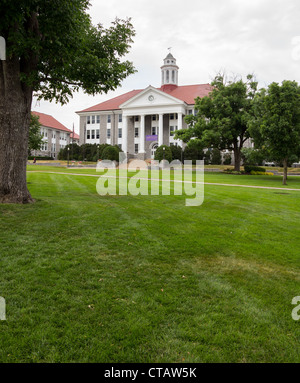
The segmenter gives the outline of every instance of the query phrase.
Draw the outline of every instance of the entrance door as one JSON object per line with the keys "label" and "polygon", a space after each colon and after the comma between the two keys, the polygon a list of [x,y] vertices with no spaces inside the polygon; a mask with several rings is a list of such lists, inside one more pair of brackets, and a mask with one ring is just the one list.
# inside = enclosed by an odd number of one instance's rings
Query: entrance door
{"label": "entrance door", "polygon": [[157,142],[156,144],[153,144],[151,150],[151,159],[154,159],[155,153],[158,147],[158,146]]}

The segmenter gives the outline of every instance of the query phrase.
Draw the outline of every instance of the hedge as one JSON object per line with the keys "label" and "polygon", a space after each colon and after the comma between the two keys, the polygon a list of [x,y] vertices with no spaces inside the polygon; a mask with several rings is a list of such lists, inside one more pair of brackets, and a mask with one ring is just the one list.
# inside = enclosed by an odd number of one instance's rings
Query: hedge
{"label": "hedge", "polygon": [[244,169],[246,173],[251,173],[251,171],[258,172],[265,172],[266,170],[266,169],[261,167],[248,165],[246,165],[245,164]]}

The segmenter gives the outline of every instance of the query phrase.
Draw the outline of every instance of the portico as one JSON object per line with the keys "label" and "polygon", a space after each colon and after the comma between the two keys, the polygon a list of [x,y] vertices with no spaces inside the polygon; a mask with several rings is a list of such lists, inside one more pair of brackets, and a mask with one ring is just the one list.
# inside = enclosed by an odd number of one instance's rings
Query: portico
{"label": "portico", "polygon": [[128,158],[148,159],[152,158],[157,147],[163,145],[178,145],[182,146],[182,142],[174,138],[176,131],[187,128],[184,118],[187,115],[195,113],[194,107],[196,98],[207,96],[213,88],[208,84],[202,84],[178,86],[178,67],[175,59],[170,52],[164,60],[164,64],[161,68],[162,78],[161,88],[157,88],[150,85],[144,89],[134,90],[76,113],[80,116],[80,144],[103,144],[118,145]]}
{"label": "portico", "polygon": [[[134,155],[141,159],[149,158],[150,152],[150,145],[157,141],[158,146],[164,145],[170,145],[170,143],[182,144],[180,140],[175,141],[172,135],[175,131],[183,128],[185,112],[187,106],[184,102],[150,86],[135,97],[120,105],[123,117],[123,139],[122,150],[126,153],[130,153],[129,147],[133,144],[138,146],[138,150]],[[131,135],[127,134],[133,121],[135,134]]]}

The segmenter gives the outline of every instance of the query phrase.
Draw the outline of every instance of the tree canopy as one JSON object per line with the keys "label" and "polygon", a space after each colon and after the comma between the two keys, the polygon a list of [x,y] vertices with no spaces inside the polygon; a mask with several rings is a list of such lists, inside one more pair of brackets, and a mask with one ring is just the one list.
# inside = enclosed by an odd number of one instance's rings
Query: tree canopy
{"label": "tree canopy", "polygon": [[241,150],[246,140],[250,137],[248,128],[250,119],[252,116],[252,111],[253,99],[257,89],[257,84],[252,75],[248,75],[245,82],[241,79],[226,80],[225,75],[217,75],[212,83],[213,89],[209,95],[205,97],[196,99],[195,106],[196,115],[190,115],[186,117],[186,121],[189,125],[188,129],[177,131],[175,137],[187,142],[194,138],[198,138],[201,142],[203,146],[208,148],[212,147],[221,150],[227,149],[234,151],[235,161],[235,170],[240,170]]}
{"label": "tree canopy", "polygon": [[134,65],[123,57],[128,53],[135,33],[130,19],[124,20],[116,19],[108,29],[99,24],[94,26],[88,13],[89,0],[0,0],[0,35],[6,40],[6,61],[0,61],[0,202],[9,202],[26,203],[32,201],[26,182],[26,172],[27,150],[32,98],[34,92],[39,99],[54,100],[62,104],[66,103],[79,88],[92,95],[116,89],[127,76],[135,72]]}
{"label": "tree canopy", "polygon": [[286,185],[288,161],[291,156],[300,156],[300,88],[296,81],[283,81],[281,85],[274,82],[269,85],[267,89],[262,89],[256,95],[254,104],[255,112],[255,118],[253,118],[250,129],[251,135],[253,136],[255,144],[258,148],[263,148],[268,155],[270,159],[282,162],[284,166],[284,172],[283,183]]}
{"label": "tree canopy", "polygon": [[39,117],[35,115],[31,114],[31,118],[29,130],[28,149],[28,155],[30,155],[32,150],[39,150],[44,141],[43,142],[43,137],[40,130],[41,125],[39,121]]}
{"label": "tree canopy", "polygon": [[73,92],[82,88],[89,94],[104,92],[115,89],[129,74],[134,73],[133,64],[127,61],[121,61],[121,57],[127,53],[134,34],[133,26],[129,20],[115,20],[110,28],[106,29],[100,24],[93,26],[90,17],[87,12],[89,7],[89,1],[85,0],[2,0],[0,4],[0,35],[7,39],[7,57],[18,57],[21,80],[32,86],[37,95],[47,100],[53,99],[64,104],[71,97]]}

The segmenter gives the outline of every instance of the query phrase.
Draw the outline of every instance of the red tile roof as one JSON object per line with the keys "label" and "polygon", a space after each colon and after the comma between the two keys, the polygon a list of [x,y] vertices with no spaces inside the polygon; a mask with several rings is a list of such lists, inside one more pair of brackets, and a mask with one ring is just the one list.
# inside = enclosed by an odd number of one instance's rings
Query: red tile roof
{"label": "red tile roof", "polygon": [[183,101],[187,104],[190,105],[194,105],[195,103],[195,99],[198,97],[202,98],[206,96],[212,91],[213,87],[209,84],[198,84],[194,85],[180,86],[169,85],[165,85],[158,89],[170,95]]}
{"label": "red tile roof", "polygon": [[70,136],[70,138],[72,138],[78,140],[80,139],[79,135],[74,132],[74,138],[73,135],[73,131]]}
{"label": "red tile roof", "polygon": [[[185,102],[186,104],[191,105],[195,105],[195,98],[199,97],[201,98],[209,94],[213,88],[210,84],[199,84],[195,85],[180,86],[170,85],[165,85],[160,88],[155,88],[170,95]],[[90,112],[103,111],[116,110],[120,109],[120,105],[127,101],[139,93],[143,91],[143,89],[138,90],[133,90],[129,92],[106,101],[98,104],[86,109],[79,112]]]}
{"label": "red tile roof", "polygon": [[81,111],[82,112],[105,111],[106,110],[115,110],[120,109],[119,106],[142,91],[142,89],[140,90],[133,90],[129,92],[111,99]]}
{"label": "red tile roof", "polygon": [[34,111],[31,113],[39,117],[39,121],[42,126],[53,128],[55,129],[64,131],[72,133],[71,132],[71,130],[70,130],[63,125],[53,117],[50,115]]}

